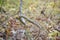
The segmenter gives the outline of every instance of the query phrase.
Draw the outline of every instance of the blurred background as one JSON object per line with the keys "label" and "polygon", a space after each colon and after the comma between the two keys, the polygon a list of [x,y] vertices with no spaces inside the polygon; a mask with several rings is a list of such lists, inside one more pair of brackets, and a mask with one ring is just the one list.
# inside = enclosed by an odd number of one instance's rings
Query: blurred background
{"label": "blurred background", "polygon": [[[0,0],[0,32],[2,33],[0,33],[2,36],[6,29],[6,32],[7,30],[6,35],[7,37],[5,38],[9,38],[5,40],[60,40],[60,0],[22,0],[22,4],[23,2],[22,7],[22,14],[24,14],[27,18],[32,20],[38,22],[38,24],[42,27],[44,27],[40,29],[31,23],[26,20],[27,28],[25,24],[24,26],[20,21],[15,18],[18,17],[19,17],[20,10],[19,6],[20,8],[20,0]],[[15,35],[11,32],[13,29],[16,30],[18,30],[18,32],[22,30],[22,33],[20,35],[20,36],[16,36],[17,37],[12,36]],[[24,32],[25,29],[26,34],[23,34]],[[22,35],[23,36],[25,37],[21,38],[23,37],[19,37]],[[39,37],[35,36],[37,35],[38,35],[39,33]],[[39,32],[39,30],[41,30],[40,33]],[[19,34],[20,33],[16,34],[17,35],[19,35]],[[0,39],[2,38],[4,37],[0,37]],[[26,35],[27,33],[28,35],[29,36]],[[16,32],[15,30],[14,33]]]}

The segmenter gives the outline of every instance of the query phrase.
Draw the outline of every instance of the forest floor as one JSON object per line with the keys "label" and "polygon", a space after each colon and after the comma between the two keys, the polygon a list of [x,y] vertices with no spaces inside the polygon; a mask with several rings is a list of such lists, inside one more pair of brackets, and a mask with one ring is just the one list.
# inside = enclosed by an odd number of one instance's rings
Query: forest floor
{"label": "forest floor", "polygon": [[[8,0],[6,6],[5,4],[2,8],[5,10],[3,12],[3,9],[1,13],[0,11],[0,32],[2,32],[2,33],[6,30],[7,31],[6,35],[6,37],[7,35],[6,40],[10,39],[8,40],[60,40],[60,4],[59,6],[60,1],[58,0],[54,2],[53,0],[49,1],[50,0],[46,1],[48,0],[36,0],[38,1],[34,0],[28,0],[30,1],[26,0],[23,0],[22,12],[24,16],[25,15],[28,19],[31,19],[35,24],[35,26],[32,22],[28,22],[28,20],[25,21],[26,25],[23,25],[20,20],[19,17],[20,10],[19,9],[20,5],[20,1],[18,0]],[[2,34],[0,33],[0,35],[4,35]],[[36,26],[37,25],[39,26]]]}

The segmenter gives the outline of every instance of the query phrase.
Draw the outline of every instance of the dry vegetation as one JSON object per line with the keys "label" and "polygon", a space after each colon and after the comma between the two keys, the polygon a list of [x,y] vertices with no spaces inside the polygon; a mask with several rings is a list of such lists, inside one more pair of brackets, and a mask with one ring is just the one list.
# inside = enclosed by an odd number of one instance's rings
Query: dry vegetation
{"label": "dry vegetation", "polygon": [[[20,4],[20,0],[5,0],[4,3],[3,2],[1,6],[0,4],[0,37],[1,35],[0,39],[2,40],[2,38],[8,40],[60,40],[60,0],[23,0],[23,2],[22,11],[23,15],[26,15],[24,16],[19,16],[20,10],[19,11]],[[22,17],[26,19],[25,23],[27,24],[25,25],[20,21],[20,17]],[[1,5],[1,1],[0,3]],[[6,30],[6,34],[5,32]],[[3,35],[5,36],[2,36]]]}

